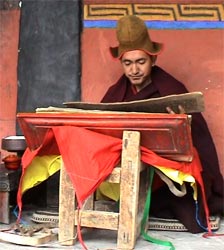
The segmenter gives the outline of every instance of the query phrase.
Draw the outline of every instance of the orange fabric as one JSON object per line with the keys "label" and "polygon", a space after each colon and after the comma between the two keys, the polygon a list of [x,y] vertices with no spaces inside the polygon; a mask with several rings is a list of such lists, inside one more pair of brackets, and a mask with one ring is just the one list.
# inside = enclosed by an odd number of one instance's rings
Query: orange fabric
{"label": "orange fabric", "polygon": [[71,126],[64,129],[60,127],[54,127],[53,129],[60,152],[68,174],[70,177],[76,192],[77,199],[80,207],[81,207],[84,200],[91,194],[95,191],[100,184],[113,170],[114,166],[118,164],[120,160],[121,150],[122,145],[121,143],[121,139],[108,136],[90,131],[90,130],[85,129]]}
{"label": "orange fabric", "polygon": [[[20,182],[20,186],[22,182],[24,173],[34,157],[37,155],[61,153],[66,170],[72,181],[76,194],[79,206],[80,208],[86,198],[97,189],[100,184],[112,171],[115,165],[119,163],[121,155],[122,145],[122,139],[117,138],[91,131],[83,128],[71,126],[60,126],[51,128],[46,135],[42,145],[37,150],[33,151],[27,149],[22,158],[22,162],[23,170]],[[161,166],[180,170],[193,176],[200,185],[202,192],[204,204],[208,225],[209,228],[209,213],[204,190],[204,187],[201,175],[201,170],[202,170],[199,158],[195,150],[193,161],[189,163],[172,161],[161,157],[145,147],[141,147],[141,160],[146,163],[153,166]],[[20,218],[22,207],[22,200],[21,187],[18,189],[17,201],[19,209],[19,216]]]}

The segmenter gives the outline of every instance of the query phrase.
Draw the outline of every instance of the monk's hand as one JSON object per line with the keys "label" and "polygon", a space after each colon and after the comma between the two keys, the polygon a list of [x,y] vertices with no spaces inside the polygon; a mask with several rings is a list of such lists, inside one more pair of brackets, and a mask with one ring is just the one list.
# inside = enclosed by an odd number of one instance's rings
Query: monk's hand
{"label": "monk's hand", "polygon": [[[179,114],[183,114],[186,113],[184,108],[182,107],[184,106],[178,105],[179,113]],[[170,114],[175,114],[175,113],[170,107],[166,107],[167,112]]]}

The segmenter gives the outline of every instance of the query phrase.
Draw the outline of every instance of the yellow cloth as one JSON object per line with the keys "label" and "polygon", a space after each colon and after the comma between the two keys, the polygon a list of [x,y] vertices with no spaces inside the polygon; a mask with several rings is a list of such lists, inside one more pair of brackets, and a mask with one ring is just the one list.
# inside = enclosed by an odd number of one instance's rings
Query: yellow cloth
{"label": "yellow cloth", "polygon": [[[60,155],[47,155],[43,156],[36,156],[33,160],[29,167],[27,168],[25,173],[23,177],[23,180],[21,189],[22,193],[46,180],[60,169],[62,160]],[[190,175],[177,170],[167,168],[159,166],[154,166],[158,169],[164,174],[172,180],[181,185],[185,182],[190,182],[195,194],[193,196],[196,201],[197,199],[197,186],[194,177]],[[119,183],[115,183],[103,182],[97,190],[96,195],[96,200],[105,199],[110,199],[118,202],[120,195],[120,187]]]}
{"label": "yellow cloth", "polygon": [[193,187],[194,192],[193,196],[194,200],[197,200],[197,187],[196,182],[194,177],[190,175],[180,171],[163,167],[158,166],[154,166],[162,172],[168,177],[172,180],[181,185],[185,182],[187,182],[191,183],[192,189]]}
{"label": "yellow cloth", "polygon": [[35,186],[36,186],[47,179],[59,170],[61,166],[61,162],[62,160],[60,155],[47,155],[43,156],[36,156],[33,160],[32,162],[26,170],[23,179],[21,188],[21,192],[23,193],[29,189]]}
{"label": "yellow cloth", "polygon": [[[164,174],[172,180],[176,182],[181,185],[183,185],[184,182],[188,182],[192,184],[191,185],[194,191],[193,197],[196,201],[197,199],[197,187],[196,182],[194,177],[190,175],[174,169],[171,169],[159,166],[153,166],[160,170]],[[112,183],[104,182],[98,187],[96,198],[100,200],[100,199],[104,199],[108,198],[114,200],[114,201],[118,201],[120,196],[120,187],[119,183]]]}
{"label": "yellow cloth", "polygon": [[105,200],[110,199],[116,201],[118,201],[120,197],[120,184],[118,183],[116,183],[102,182],[96,192],[96,199],[99,200]]}

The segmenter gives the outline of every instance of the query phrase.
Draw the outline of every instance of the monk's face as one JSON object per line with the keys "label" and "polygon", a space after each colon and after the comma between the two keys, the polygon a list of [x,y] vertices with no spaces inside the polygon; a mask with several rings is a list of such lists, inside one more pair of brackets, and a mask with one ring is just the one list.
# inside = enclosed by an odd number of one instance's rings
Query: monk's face
{"label": "monk's face", "polygon": [[151,74],[152,65],[152,61],[150,55],[149,55],[143,51],[139,50],[132,50],[134,51],[129,51],[124,53],[121,59],[121,63],[123,67],[124,73],[131,83],[132,84],[136,87],[137,91],[139,91],[146,86],[151,82],[150,74]]}

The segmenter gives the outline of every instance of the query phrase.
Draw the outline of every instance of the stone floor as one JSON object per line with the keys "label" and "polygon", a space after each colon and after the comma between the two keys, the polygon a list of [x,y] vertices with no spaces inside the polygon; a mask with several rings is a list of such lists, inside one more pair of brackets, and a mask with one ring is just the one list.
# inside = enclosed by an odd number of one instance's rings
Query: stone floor
{"label": "stone floor", "polygon": [[[204,239],[202,234],[193,234],[186,232],[153,231],[150,230],[148,233],[152,237],[169,241],[174,245],[176,250],[224,250],[224,236],[205,238]],[[85,244],[89,250],[116,250],[116,232],[108,230],[88,229],[87,231],[86,229],[82,231],[83,240]],[[37,247],[30,246],[18,245],[6,242],[0,241],[0,249],[9,250],[32,250],[36,249],[40,250],[57,249],[68,249],[81,250],[83,249],[82,245],[78,242],[73,246],[61,246],[57,240],[52,241],[44,245],[41,245]],[[140,237],[137,241],[136,245],[135,250],[169,250],[169,247],[160,246],[155,244],[150,243],[146,241]],[[23,219],[30,225],[33,223],[30,218],[33,212],[29,210],[23,212]],[[222,219],[220,229],[216,233],[224,234],[224,219]],[[7,228],[11,225],[0,224],[0,231]],[[15,217],[11,219],[12,223],[11,226],[15,221]],[[55,230],[57,233],[57,228]]]}

